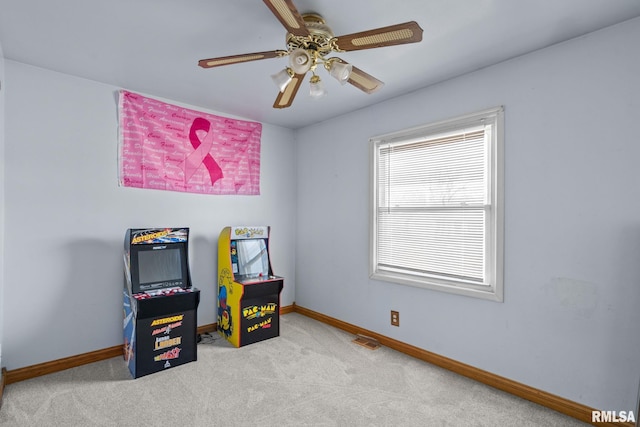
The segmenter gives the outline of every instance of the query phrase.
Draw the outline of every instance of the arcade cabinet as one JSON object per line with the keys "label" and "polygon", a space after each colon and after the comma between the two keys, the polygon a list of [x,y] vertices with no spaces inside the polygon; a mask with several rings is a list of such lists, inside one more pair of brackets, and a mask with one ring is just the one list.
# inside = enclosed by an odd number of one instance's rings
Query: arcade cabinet
{"label": "arcade cabinet", "polygon": [[199,303],[200,291],[191,285],[188,258],[188,228],[154,228],[150,229],[128,229],[125,236],[124,249],[125,282],[124,291],[124,322],[123,326],[124,340],[123,353],[132,376],[136,378],[189,362],[197,360],[197,308]]}
{"label": "arcade cabinet", "polygon": [[269,237],[270,227],[266,226],[244,227],[225,227],[220,234],[218,244],[218,304],[217,327],[220,334],[236,347],[242,346],[279,336],[280,293],[283,288],[283,278],[274,275],[271,266],[269,251]]}

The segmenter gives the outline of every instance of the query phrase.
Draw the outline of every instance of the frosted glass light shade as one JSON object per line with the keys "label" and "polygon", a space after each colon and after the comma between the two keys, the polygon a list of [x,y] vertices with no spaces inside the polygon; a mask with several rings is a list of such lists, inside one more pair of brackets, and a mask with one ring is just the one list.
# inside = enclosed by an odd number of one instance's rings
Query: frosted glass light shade
{"label": "frosted glass light shade", "polygon": [[343,85],[348,81],[353,67],[349,64],[337,61],[333,61],[329,70],[329,74],[337,80]]}
{"label": "frosted glass light shade", "polygon": [[311,55],[304,49],[300,48],[296,48],[290,53],[289,58],[289,65],[292,70],[297,74],[305,74],[312,67],[313,61]]}
{"label": "frosted glass light shade", "polygon": [[313,98],[320,98],[326,95],[328,93],[327,92],[319,77],[314,75],[311,79],[310,82],[310,96]]}
{"label": "frosted glass light shade", "polygon": [[293,76],[293,72],[288,68],[286,68],[271,76],[272,80],[279,89],[280,92],[284,92],[287,86],[291,81]]}

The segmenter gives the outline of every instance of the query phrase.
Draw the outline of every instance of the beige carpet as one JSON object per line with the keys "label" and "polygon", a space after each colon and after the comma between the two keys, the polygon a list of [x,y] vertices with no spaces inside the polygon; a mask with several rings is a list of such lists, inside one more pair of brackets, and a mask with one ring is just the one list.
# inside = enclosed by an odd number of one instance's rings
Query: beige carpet
{"label": "beige carpet", "polygon": [[581,422],[384,347],[373,350],[354,344],[352,335],[292,312],[281,317],[280,337],[236,349],[216,335],[206,336],[199,345],[197,361],[133,380],[122,358],[116,358],[9,385],[5,388],[4,401],[0,414],[0,426],[357,426],[584,426]]}

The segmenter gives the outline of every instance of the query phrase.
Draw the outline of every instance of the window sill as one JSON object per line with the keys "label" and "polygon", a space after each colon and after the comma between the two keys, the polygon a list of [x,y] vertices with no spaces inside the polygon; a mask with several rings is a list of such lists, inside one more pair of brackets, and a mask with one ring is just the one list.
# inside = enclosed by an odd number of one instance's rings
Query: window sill
{"label": "window sill", "polygon": [[371,274],[370,279],[395,283],[420,288],[483,299],[498,302],[503,302],[503,297],[502,290],[495,286],[467,285],[462,284],[452,281],[440,280],[433,278],[425,278],[406,275],[398,273],[382,272],[378,271]]}

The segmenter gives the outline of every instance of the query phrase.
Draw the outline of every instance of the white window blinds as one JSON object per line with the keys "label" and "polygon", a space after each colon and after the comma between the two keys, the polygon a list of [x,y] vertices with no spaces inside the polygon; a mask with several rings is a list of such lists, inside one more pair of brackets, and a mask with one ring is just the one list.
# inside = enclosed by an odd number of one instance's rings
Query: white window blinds
{"label": "white window blinds", "polygon": [[372,140],[374,201],[372,244],[372,275],[398,275],[419,280],[433,280],[455,286],[459,285],[480,289],[493,286],[495,281],[495,253],[496,229],[494,184],[496,175],[494,164],[495,120],[482,114],[445,126],[420,128]]}
{"label": "white window blinds", "polygon": [[421,274],[438,275],[468,280],[478,283],[484,282],[484,229],[486,202],[485,146],[483,129],[474,129],[463,133],[416,142],[408,143],[385,144],[380,146],[378,184],[380,204],[378,208],[378,259],[380,268],[397,269],[407,269]]}

